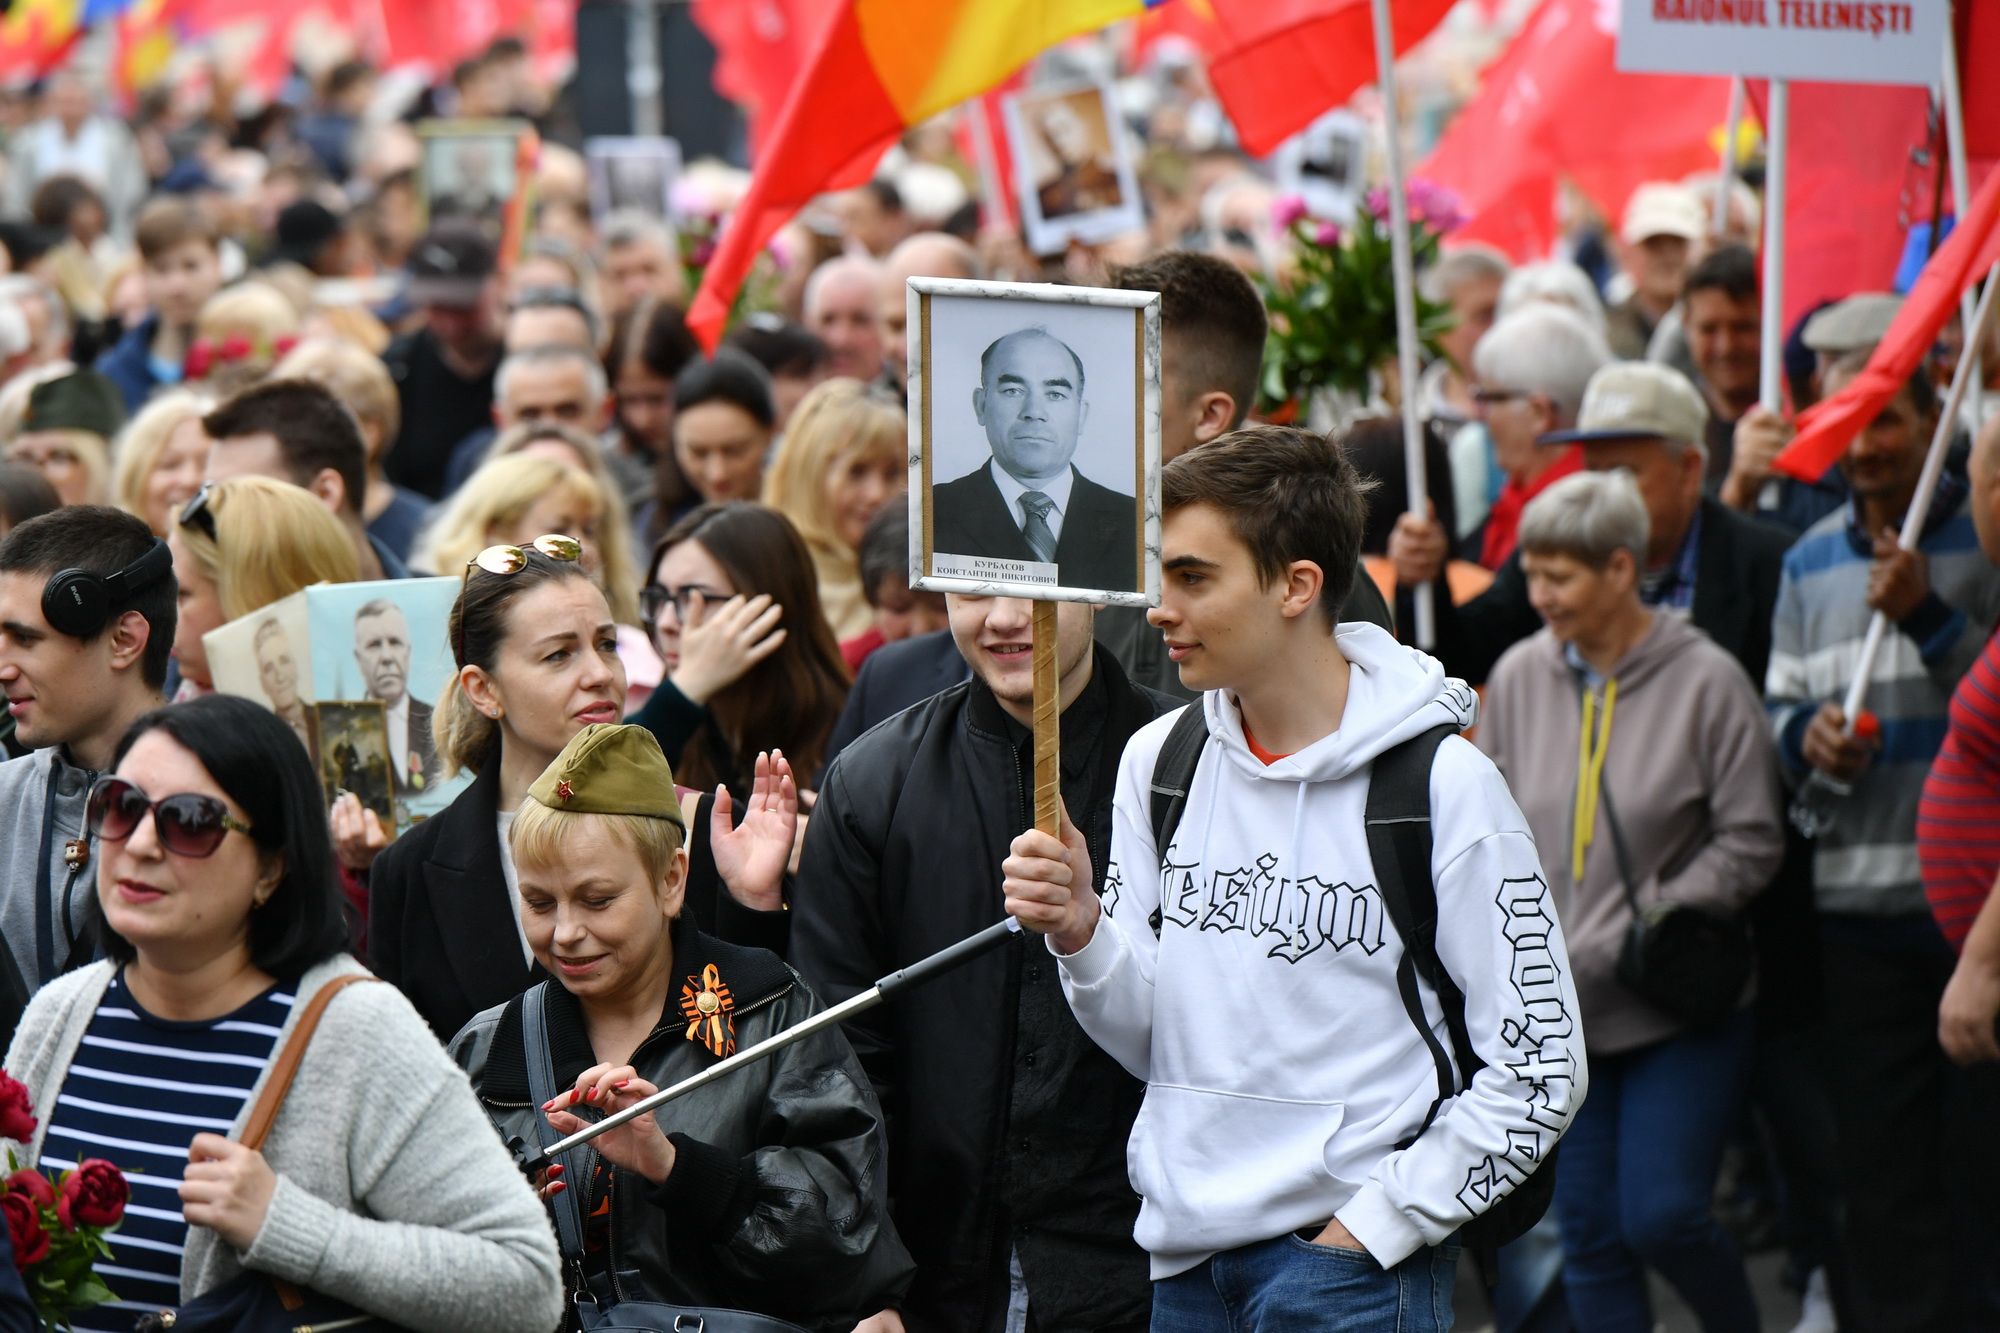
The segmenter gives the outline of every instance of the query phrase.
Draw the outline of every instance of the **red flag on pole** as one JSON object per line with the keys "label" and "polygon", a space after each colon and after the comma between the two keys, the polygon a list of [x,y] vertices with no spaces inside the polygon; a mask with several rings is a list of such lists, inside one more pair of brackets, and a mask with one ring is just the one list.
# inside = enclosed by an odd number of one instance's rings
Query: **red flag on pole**
{"label": "red flag on pole", "polygon": [[1730,81],[1715,77],[1625,73],[1617,70],[1615,14],[1595,0],[1545,0],[1504,54],[1485,72],[1478,94],[1460,112],[1416,174],[1456,190],[1472,220],[1453,239],[1487,242],[1520,259],[1549,254],[1560,233],[1556,209],[1559,186],[1567,178],[1616,224],[1633,190],[1649,181],[1678,178],[1717,166],[1722,144]]}
{"label": "red flag on pole", "polygon": [[752,156],[759,157],[787,97],[813,54],[822,31],[838,6],[840,0],[693,0],[691,13],[696,24],[718,50],[712,83],[718,93],[743,107],[747,115]]}
{"label": "red flag on pole", "polygon": [[1966,215],[1926,265],[1864,370],[1839,391],[1801,414],[1795,439],[1773,462],[1777,470],[1802,480],[1816,480],[1841,457],[1857,433],[1873,419],[1916,371],[1948,318],[1959,309],[1960,296],[2000,258],[2000,171],[1990,175],[1969,206]]}

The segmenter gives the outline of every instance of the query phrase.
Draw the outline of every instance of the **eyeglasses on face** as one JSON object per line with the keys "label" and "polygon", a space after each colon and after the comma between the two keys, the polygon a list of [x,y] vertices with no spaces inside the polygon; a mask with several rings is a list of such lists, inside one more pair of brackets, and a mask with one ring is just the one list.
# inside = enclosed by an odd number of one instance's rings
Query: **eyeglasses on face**
{"label": "eyeglasses on face", "polygon": [[1526,391],[1487,386],[1480,386],[1471,390],[1470,397],[1477,404],[1484,406],[1492,406],[1509,401],[1533,396]]}
{"label": "eyeglasses on face", "polygon": [[730,594],[707,585],[691,584],[676,588],[661,584],[650,584],[641,590],[640,603],[643,621],[648,625],[655,623],[666,606],[673,605],[678,619],[685,623],[696,596],[702,598],[705,603],[714,604],[728,601]]}
{"label": "eyeglasses on face", "polygon": [[122,842],[131,836],[147,813],[153,814],[156,836],[164,850],[182,857],[200,859],[213,855],[231,830],[248,835],[252,827],[232,816],[221,799],[202,793],[178,793],[154,800],[129,780],[107,774],[97,780],[89,793],[86,810],[86,826],[92,835],[109,842]]}

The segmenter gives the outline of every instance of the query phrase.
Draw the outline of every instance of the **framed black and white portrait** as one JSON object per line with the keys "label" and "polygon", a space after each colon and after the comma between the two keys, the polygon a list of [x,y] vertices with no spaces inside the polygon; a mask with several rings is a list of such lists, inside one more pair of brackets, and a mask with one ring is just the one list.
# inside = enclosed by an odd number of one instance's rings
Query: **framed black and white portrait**
{"label": "framed black and white portrait", "polygon": [[600,221],[615,211],[637,211],[666,221],[672,213],[671,194],[683,162],[677,140],[665,137],[601,136],[584,141],[593,216]]}
{"label": "framed black and white portrait", "polygon": [[1040,255],[1061,252],[1072,239],[1092,245],[1145,226],[1134,166],[1110,87],[1093,83],[1040,88],[1007,96],[1003,106],[1021,212],[1023,236],[1029,248]]}
{"label": "framed black and white portrait", "polygon": [[425,227],[450,219],[474,221],[498,243],[503,236],[510,207],[531,182],[533,162],[523,163],[524,143],[533,143],[533,128],[525,121],[497,120],[441,120],[420,122],[417,129],[422,149],[419,196]]}
{"label": "framed black and white portrait", "polygon": [[911,473],[911,586],[936,591],[1129,605],[1156,605],[1159,593],[1159,295],[1150,292],[916,278],[908,282]]}

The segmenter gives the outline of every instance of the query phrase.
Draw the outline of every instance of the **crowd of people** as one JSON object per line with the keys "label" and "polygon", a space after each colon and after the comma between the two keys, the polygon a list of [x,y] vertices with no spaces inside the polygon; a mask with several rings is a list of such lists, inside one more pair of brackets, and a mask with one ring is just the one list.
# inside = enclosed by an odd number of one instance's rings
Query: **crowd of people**
{"label": "crowd of people", "polygon": [[[1861,375],[1898,302],[1861,292],[1803,318],[1784,346],[1791,412],[1761,408],[1755,194],[1652,183],[1600,239],[1610,267],[1449,246],[1419,280],[1451,319],[1420,382],[1429,490],[1413,498],[1387,405],[1321,435],[1259,404],[1268,319],[1256,284],[1287,265],[1260,167],[1200,133],[1198,68],[1148,111],[1147,232],[1038,259],[958,194],[899,190],[894,169],[787,228],[712,355],[688,332],[689,254],[665,221],[590,209],[580,157],[551,140],[517,247],[459,219],[418,226],[414,116],[543,114],[515,45],[502,41],[400,120],[369,116],[375,71],[337,65],[296,110],[228,124],[151,104],[129,125],[63,73],[7,124],[0,319],[0,1027],[38,1128],[9,1147],[28,1168],[110,1159],[134,1197],[98,1271],[117,1298],[74,1319],[102,1333],[261,1273],[421,1333],[553,1333],[627,1304],[752,1313],[819,1332],[1449,1328],[1461,1266],[1504,1333],[1643,1333],[1663,1278],[1709,1333],[1760,1329],[1745,1250],[1781,1249],[1804,1333],[2000,1329],[2000,1034],[2000,637],[2000,427],[1965,409],[1912,549],[1900,545],[1962,337],[1947,342],[1817,480],[1775,472],[1794,414]],[[1061,834],[1034,832],[1033,604],[910,588],[905,290],[911,277],[1041,279],[1161,294],[1162,601],[1156,609],[1057,605]],[[400,830],[314,772],[318,725],[287,644],[256,644],[267,706],[219,692],[204,636],[308,587],[436,575],[460,581],[444,626],[453,672],[436,702],[388,701],[395,773],[470,782],[437,814]],[[520,1159],[1009,916],[1025,928],[1000,949],[524,1176]],[[273,1058],[321,996],[325,1015],[263,1147],[237,1141]],[[1875,612],[1889,620],[1861,717],[1841,708]],[[898,151],[909,182],[942,151],[924,129]],[[1808,787],[1829,813],[1810,840],[1787,817]],[[1433,588],[1435,642],[1416,648],[1416,590]]]}

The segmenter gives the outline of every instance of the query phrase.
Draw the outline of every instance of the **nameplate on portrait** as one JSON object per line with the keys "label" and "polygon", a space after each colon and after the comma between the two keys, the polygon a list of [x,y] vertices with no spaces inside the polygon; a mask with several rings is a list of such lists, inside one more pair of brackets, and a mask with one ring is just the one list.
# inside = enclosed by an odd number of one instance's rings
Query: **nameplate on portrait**
{"label": "nameplate on portrait", "polygon": [[980,581],[992,581],[1054,587],[1059,585],[1058,566],[1055,562],[1023,561],[1005,558],[964,556],[935,551],[931,557],[931,572],[937,576]]}

